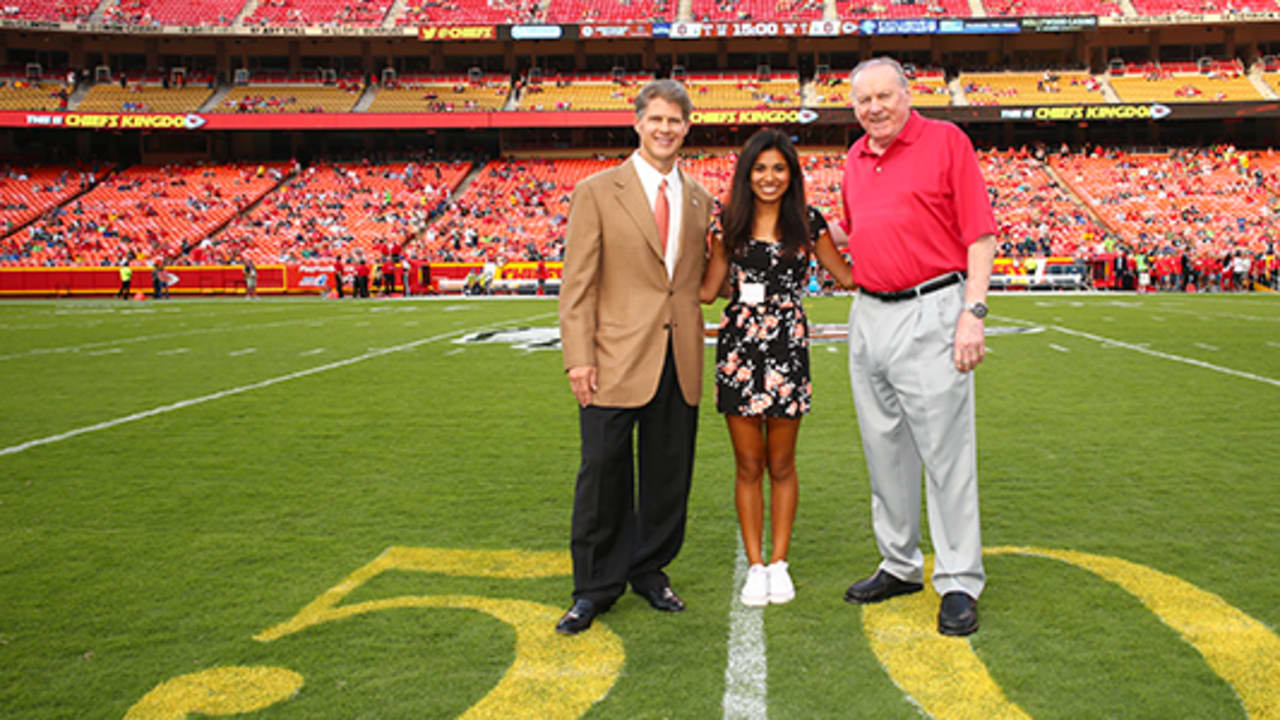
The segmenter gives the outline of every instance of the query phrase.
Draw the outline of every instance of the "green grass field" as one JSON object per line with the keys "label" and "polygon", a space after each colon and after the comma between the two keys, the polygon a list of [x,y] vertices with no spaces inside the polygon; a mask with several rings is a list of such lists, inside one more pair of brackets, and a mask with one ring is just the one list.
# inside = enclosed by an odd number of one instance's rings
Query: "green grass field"
{"label": "green grass field", "polygon": [[[870,528],[869,493],[848,386],[844,343],[813,344],[815,407],[799,435],[800,508],[790,561],[798,598],[762,611],[763,644],[745,690],[737,683],[740,609],[733,580],[738,545],[729,438],[706,387],[686,546],[668,573],[690,609],[664,616],[629,594],[582,637],[560,638],[551,625],[569,603],[568,530],[578,448],[576,412],[556,349],[457,342],[465,334],[501,328],[555,328],[555,300],[0,302],[0,717],[25,719],[202,717],[317,718],[585,717],[592,718],[916,718],[923,710],[939,718],[1280,718],[1280,318],[1280,296],[1048,295],[992,298],[988,330],[1034,329],[989,336],[990,355],[978,372],[979,463],[988,578],[977,635],[938,643],[930,592],[863,609],[842,602],[843,589],[879,562]],[[848,298],[810,299],[813,323],[844,323]]]}

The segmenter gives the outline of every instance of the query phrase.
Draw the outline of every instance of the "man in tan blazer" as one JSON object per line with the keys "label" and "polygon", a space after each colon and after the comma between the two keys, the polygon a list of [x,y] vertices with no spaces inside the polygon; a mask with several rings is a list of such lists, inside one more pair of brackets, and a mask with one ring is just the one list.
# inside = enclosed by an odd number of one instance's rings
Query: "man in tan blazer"
{"label": "man in tan blazer", "polygon": [[[581,462],[576,484],[571,533],[575,603],[555,627],[562,635],[582,632],[624,592],[628,583],[656,609],[675,613],[685,608],[662,569],[675,558],[683,542],[703,367],[703,321],[697,294],[705,265],[706,240],[713,200],[703,187],[677,168],[678,154],[689,128],[692,104],[683,86],[672,80],[655,80],[638,93],[635,103],[639,148],[627,161],[578,183],[572,196],[559,306],[564,365],[580,408]],[[639,493],[635,493],[634,433],[637,437]]]}

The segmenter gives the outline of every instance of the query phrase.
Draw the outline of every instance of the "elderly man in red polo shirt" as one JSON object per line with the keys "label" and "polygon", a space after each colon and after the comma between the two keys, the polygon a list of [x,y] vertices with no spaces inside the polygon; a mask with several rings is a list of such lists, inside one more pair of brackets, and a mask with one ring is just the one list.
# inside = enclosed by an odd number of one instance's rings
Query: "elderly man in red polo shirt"
{"label": "elderly man in red polo shirt", "polygon": [[845,597],[851,603],[870,603],[922,590],[924,559],[919,547],[922,465],[935,560],[932,584],[942,598],[937,621],[941,634],[966,636],[978,629],[977,599],[985,585],[979,517],[973,371],[984,358],[985,302],[994,255],[996,227],[984,181],[970,140],[955,124],[924,118],[911,109],[908,80],[897,61],[881,57],[862,62],[851,74],[855,115],[866,133],[848,151],[843,180],[844,227],[859,293],[851,307],[849,323],[851,383],[871,485],[873,528],[883,560],[874,574],[848,587]]}

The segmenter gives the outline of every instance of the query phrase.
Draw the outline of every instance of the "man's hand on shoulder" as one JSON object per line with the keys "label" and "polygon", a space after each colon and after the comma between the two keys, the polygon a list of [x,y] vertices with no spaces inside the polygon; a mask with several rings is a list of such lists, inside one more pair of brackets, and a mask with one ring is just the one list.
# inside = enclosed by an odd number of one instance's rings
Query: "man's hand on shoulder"
{"label": "man's hand on shoulder", "polygon": [[985,356],[985,324],[983,319],[976,316],[966,309],[960,313],[956,328],[953,358],[957,370],[963,373],[972,371],[982,362]]}
{"label": "man's hand on shoulder", "polygon": [[567,373],[570,381],[571,389],[580,407],[585,407],[591,403],[598,389],[596,367],[592,366],[576,366],[569,369]]}

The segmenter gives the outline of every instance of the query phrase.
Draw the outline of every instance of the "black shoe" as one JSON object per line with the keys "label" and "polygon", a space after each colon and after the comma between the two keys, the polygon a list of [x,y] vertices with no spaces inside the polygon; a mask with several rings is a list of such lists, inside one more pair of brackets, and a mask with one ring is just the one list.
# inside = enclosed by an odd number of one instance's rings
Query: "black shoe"
{"label": "black shoe", "polygon": [[596,606],[592,601],[584,598],[579,598],[569,610],[564,614],[555,627],[555,631],[560,634],[567,635],[577,634],[589,628],[597,612]]}
{"label": "black shoe", "polygon": [[844,597],[847,602],[860,604],[880,602],[895,596],[914,593],[922,590],[922,584],[904,581],[881,569],[871,576],[853,584],[847,589]]}
{"label": "black shoe", "polygon": [[686,608],[683,602],[668,585],[665,585],[643,590],[632,586],[636,593],[647,599],[650,605],[655,609],[666,612],[681,612]]}
{"label": "black shoe", "polygon": [[938,615],[938,629],[941,634],[955,636],[964,636],[974,633],[978,628],[978,617],[976,600],[963,591],[953,591],[945,594],[942,598]]}

